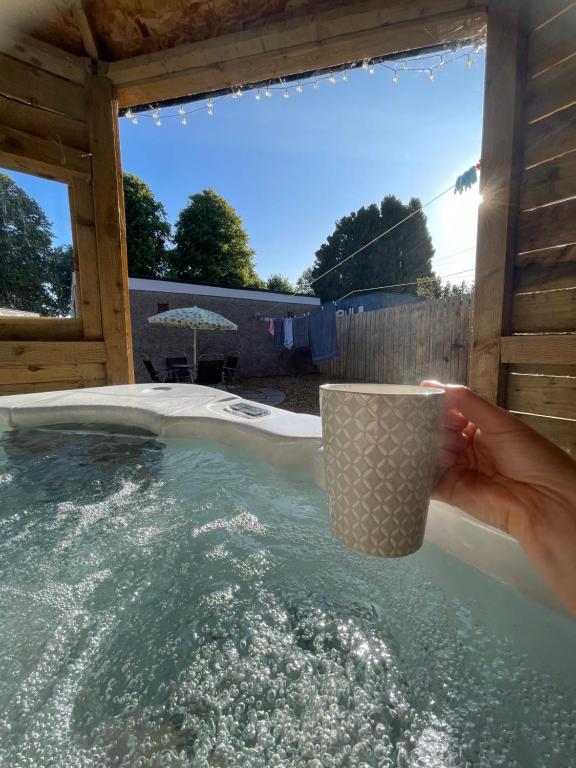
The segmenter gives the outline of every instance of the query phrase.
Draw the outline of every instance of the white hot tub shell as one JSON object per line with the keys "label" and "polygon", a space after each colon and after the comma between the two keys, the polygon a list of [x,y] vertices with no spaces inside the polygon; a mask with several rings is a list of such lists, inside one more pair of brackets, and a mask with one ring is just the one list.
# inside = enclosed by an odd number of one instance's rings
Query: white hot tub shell
{"label": "white hot tub shell", "polygon": [[[324,479],[321,422],[318,416],[295,413],[251,402],[268,413],[253,418],[228,410],[231,406],[249,402],[229,392],[197,385],[181,384],[135,384],[0,397],[0,429],[7,429],[71,423],[114,424],[148,429],[160,437],[211,440],[242,449],[273,465],[287,469],[312,469],[316,484],[323,488]],[[478,521],[458,509],[436,501],[431,501],[425,538],[453,555],[551,608],[564,613],[564,609],[535,570],[516,541],[509,536]]]}

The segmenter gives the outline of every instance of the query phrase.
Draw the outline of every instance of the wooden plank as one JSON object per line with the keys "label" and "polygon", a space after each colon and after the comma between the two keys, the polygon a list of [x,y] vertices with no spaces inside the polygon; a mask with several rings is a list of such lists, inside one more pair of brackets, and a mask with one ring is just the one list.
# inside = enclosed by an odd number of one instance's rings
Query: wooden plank
{"label": "wooden plank", "polygon": [[573,364],[551,364],[547,365],[541,364],[515,364],[507,366],[509,373],[513,373],[548,376],[569,376],[576,377],[576,359]]}
{"label": "wooden plank", "polygon": [[576,3],[564,13],[557,16],[544,26],[534,31],[530,37],[528,63],[529,76],[534,77],[576,55]]}
{"label": "wooden plank", "polygon": [[572,455],[576,455],[576,421],[558,418],[529,414],[515,413],[515,415],[525,423]]}
{"label": "wooden plank", "polygon": [[77,0],[72,9],[72,13],[79,29],[85,51],[92,60],[97,61],[101,58],[97,41],[96,35],[89,17],[87,13],[85,0]]}
{"label": "wooden plank", "polygon": [[553,334],[527,335],[516,335],[503,337],[501,341],[501,357],[503,363],[524,364],[536,365],[541,364],[564,364],[568,361],[576,360],[576,334]]}
{"label": "wooden plank", "polygon": [[482,167],[480,186],[483,202],[479,208],[472,350],[470,378],[471,387],[491,402],[502,400],[500,361],[500,337],[508,332],[510,287],[512,282],[514,244],[516,229],[519,170],[521,162],[520,128],[524,121],[525,37],[525,23],[526,7],[517,0],[505,0],[489,6],[482,153],[481,157]]}
{"label": "wooden plank", "polygon": [[524,147],[524,167],[530,167],[540,163],[547,162],[557,157],[576,151],[576,104],[566,109],[556,113],[543,120],[530,124],[526,127]]}
{"label": "wooden plank", "polygon": [[38,318],[16,317],[0,318],[0,340],[33,340],[38,341],[79,340],[83,338],[82,320],[74,318],[62,318],[42,317]]}
{"label": "wooden plank", "polygon": [[87,71],[87,64],[86,60],[40,40],[29,37],[18,32],[12,32],[4,28],[2,32],[2,49],[5,54],[49,73],[83,86]]}
{"label": "wooden plank", "polygon": [[103,338],[98,265],[98,256],[92,192],[91,185],[80,181],[72,184],[69,189],[73,242],[74,250],[78,266],[77,275],[77,304],[83,325],[85,339],[90,340]]}
{"label": "wooden plank", "polygon": [[57,342],[41,341],[0,341],[0,365],[63,365],[73,363],[77,364],[86,363],[102,363],[106,361],[106,351],[103,342],[85,341],[61,341]]}
{"label": "wooden plank", "polygon": [[545,205],[571,197],[576,195],[576,151],[561,157],[528,169],[523,174],[521,184],[520,209],[525,210]]}
{"label": "wooden plank", "polygon": [[16,384],[4,384],[0,385],[0,395],[24,394],[38,392],[62,391],[72,389],[79,389],[91,387],[100,387],[106,385],[106,377],[99,377],[92,380],[81,381],[77,380],[68,380],[44,382],[35,382]]}
{"label": "wooden plank", "polygon": [[569,288],[536,292],[515,294],[512,312],[512,329],[514,333],[533,332],[559,332],[576,331],[576,288]]}
{"label": "wooden plank", "polygon": [[532,123],[576,104],[576,57],[573,57],[533,78],[529,79],[527,84],[526,115],[528,122]]}
{"label": "wooden plank", "polygon": [[516,291],[544,290],[549,289],[576,287],[576,245],[568,246],[534,251],[516,255],[515,264],[514,285]]}
{"label": "wooden plank", "polygon": [[106,375],[105,365],[101,363],[87,363],[89,364],[50,365],[0,366],[0,386],[7,384],[39,383],[68,381],[73,382],[83,382],[86,386],[95,381],[105,381]]}
{"label": "wooden plank", "polygon": [[91,171],[90,160],[86,153],[52,140],[45,139],[11,128],[0,126],[0,163],[6,167],[58,180],[67,181],[76,178],[89,179]]}
{"label": "wooden plank", "polygon": [[[109,65],[107,74],[115,83],[119,104],[123,107],[225,88],[241,83],[251,83],[340,64],[344,62],[406,51],[479,36],[485,27],[485,16],[482,9],[462,8],[463,2],[442,3],[442,7],[457,7],[455,11],[442,13],[422,0],[409,0],[390,7],[380,4],[367,13],[359,13],[352,5],[326,12],[314,14],[170,50],[169,56],[164,52]],[[403,21],[391,22],[391,8]]]}
{"label": "wooden plank", "polygon": [[67,116],[79,121],[86,121],[85,91],[83,87],[7,56],[0,54],[0,94],[13,99]]}
{"label": "wooden plank", "polygon": [[545,25],[552,23],[561,15],[573,8],[576,4],[575,0],[533,0],[531,11],[531,29],[536,30]]}
{"label": "wooden plank", "polygon": [[87,124],[55,113],[33,107],[27,104],[0,96],[0,125],[26,132],[31,135],[44,139],[62,143],[67,146],[87,153],[89,146]]}
{"label": "wooden plank", "polygon": [[508,376],[506,408],[513,411],[566,418],[576,419],[576,378],[567,376],[528,375],[515,373]]}
{"label": "wooden plank", "polygon": [[112,97],[112,84],[106,77],[92,76],[88,79],[89,101],[89,127],[92,158],[94,209],[97,244],[103,336],[106,345],[108,380],[109,384],[133,383],[134,379],[131,334],[123,193],[118,134],[117,107]]}
{"label": "wooden plank", "polygon": [[517,251],[521,253],[543,249],[548,249],[555,246],[563,246],[576,243],[576,198],[564,202],[528,211],[521,212],[518,223],[518,234]]}

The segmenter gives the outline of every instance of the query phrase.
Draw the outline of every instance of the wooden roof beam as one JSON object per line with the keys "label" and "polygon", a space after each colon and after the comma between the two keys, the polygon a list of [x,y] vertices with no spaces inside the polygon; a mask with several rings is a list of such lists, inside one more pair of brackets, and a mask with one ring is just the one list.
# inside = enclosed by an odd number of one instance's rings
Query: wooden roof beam
{"label": "wooden roof beam", "polygon": [[101,58],[96,35],[86,9],[86,0],[79,0],[73,7],[73,15],[78,25],[84,48],[87,54],[92,60],[97,61]]}
{"label": "wooden roof beam", "polygon": [[100,71],[111,79],[115,86],[120,108],[185,96],[337,65],[350,61],[393,54],[472,38],[482,33],[486,24],[486,6],[476,0],[442,0],[431,5],[427,0],[405,0],[384,5],[380,0],[370,1],[253,27],[244,31],[174,48],[169,50],[102,65]]}

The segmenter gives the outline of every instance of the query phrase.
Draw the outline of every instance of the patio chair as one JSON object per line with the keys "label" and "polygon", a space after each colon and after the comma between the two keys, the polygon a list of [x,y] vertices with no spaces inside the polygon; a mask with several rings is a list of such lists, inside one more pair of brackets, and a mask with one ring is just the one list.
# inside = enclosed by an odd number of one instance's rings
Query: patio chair
{"label": "patio chair", "polygon": [[191,370],[187,358],[183,356],[181,357],[166,357],[166,365],[168,373],[165,380],[174,383],[192,383]]}
{"label": "patio chair", "polygon": [[235,382],[238,368],[239,358],[239,351],[233,351],[235,352],[228,353],[224,362],[222,379],[225,386],[227,387]]}
{"label": "patio chair", "polygon": [[143,363],[149,375],[152,382],[156,383],[160,383],[161,379],[159,373],[154,366],[150,359],[143,359]]}
{"label": "patio chair", "polygon": [[195,382],[196,384],[211,386],[223,383],[222,382],[224,359],[213,359],[211,360],[199,360],[197,366]]}

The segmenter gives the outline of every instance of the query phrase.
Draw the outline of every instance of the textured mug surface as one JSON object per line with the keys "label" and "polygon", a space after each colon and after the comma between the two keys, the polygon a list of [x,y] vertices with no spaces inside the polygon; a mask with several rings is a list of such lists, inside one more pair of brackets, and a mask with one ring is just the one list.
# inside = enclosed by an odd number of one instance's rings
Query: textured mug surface
{"label": "textured mug surface", "polygon": [[332,532],[339,540],[354,549],[367,554],[391,557],[405,556],[419,549],[423,540],[429,501],[434,476],[439,426],[444,394],[441,389],[373,384],[328,384],[320,387],[323,445]]}

